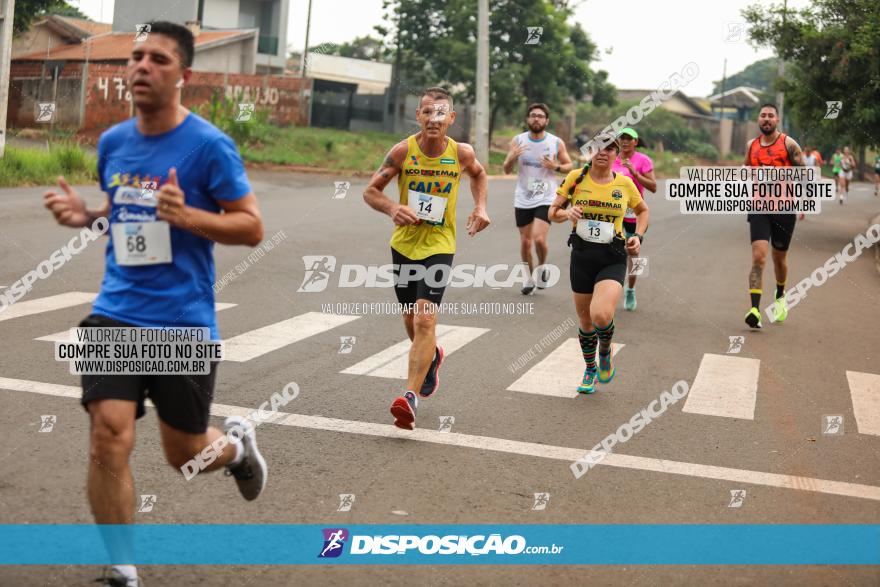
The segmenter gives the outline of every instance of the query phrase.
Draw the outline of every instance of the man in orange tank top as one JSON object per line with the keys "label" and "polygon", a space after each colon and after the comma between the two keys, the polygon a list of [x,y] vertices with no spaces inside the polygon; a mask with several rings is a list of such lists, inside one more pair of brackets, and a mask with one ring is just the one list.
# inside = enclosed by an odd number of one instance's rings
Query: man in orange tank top
{"label": "man in orange tank top", "polygon": [[[787,254],[796,222],[796,213],[748,214],[752,249],[752,266],[749,275],[749,287],[751,307],[744,320],[752,328],[762,328],[759,307],[763,283],[763,272],[768,250],[772,244],[772,257],[776,279],[776,286],[774,310],[775,321],[783,322],[788,315],[784,299],[785,283],[787,276]],[[754,167],[763,166],[785,167],[786,166],[805,166],[803,154],[800,147],[794,139],[778,131],[779,118],[776,106],[768,103],[762,106],[759,114],[758,123],[762,134],[749,142],[746,150],[745,165]]]}

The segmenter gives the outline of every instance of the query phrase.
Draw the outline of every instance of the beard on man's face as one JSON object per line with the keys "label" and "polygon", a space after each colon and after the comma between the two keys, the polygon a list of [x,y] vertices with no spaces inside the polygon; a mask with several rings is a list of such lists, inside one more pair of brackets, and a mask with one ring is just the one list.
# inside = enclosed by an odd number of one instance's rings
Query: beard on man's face
{"label": "beard on man's face", "polygon": [[761,132],[766,136],[768,136],[776,131],[777,125],[769,122],[761,123],[760,128]]}
{"label": "beard on man's face", "polygon": [[528,124],[530,131],[536,134],[539,133],[545,129],[547,125],[547,122],[541,122],[536,121],[530,122]]}

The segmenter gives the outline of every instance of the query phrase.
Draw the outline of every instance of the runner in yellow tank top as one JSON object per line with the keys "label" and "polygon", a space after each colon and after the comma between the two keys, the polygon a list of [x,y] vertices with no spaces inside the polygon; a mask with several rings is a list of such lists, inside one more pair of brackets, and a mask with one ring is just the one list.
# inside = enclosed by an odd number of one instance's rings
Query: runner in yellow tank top
{"label": "runner in yellow tank top", "polygon": [[[472,236],[487,227],[490,221],[486,213],[487,176],[470,145],[457,142],[446,136],[447,129],[455,120],[452,97],[445,89],[434,87],[424,91],[416,115],[421,131],[392,147],[380,168],[373,176],[364,194],[365,201],[373,208],[388,215],[396,225],[390,241],[395,273],[395,292],[403,310],[404,325],[411,342],[406,393],[392,402],[391,412],[398,427],[412,431],[417,408],[417,394],[426,397],[433,395],[439,384],[439,368],[444,358],[444,350],[436,344],[435,331],[438,307],[451,272],[456,243],[456,206],[461,173],[468,173],[475,206],[467,221],[468,234]],[[399,175],[399,202],[394,201],[382,192],[395,175]]]}
{"label": "runner in yellow tank top", "polygon": [[411,135],[406,141],[407,149],[400,171],[398,182],[400,204],[410,207],[427,218],[417,224],[396,226],[390,242],[391,248],[413,260],[422,260],[434,254],[454,254],[456,230],[455,213],[461,170],[458,154],[458,143],[448,137],[446,147],[439,157],[429,157],[422,152],[416,139],[418,135]]}

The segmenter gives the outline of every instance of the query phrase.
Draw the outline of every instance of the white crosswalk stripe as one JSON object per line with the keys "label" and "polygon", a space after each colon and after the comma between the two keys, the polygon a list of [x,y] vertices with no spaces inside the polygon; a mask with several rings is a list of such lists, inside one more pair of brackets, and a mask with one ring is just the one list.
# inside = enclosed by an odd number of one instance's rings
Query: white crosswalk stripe
{"label": "white crosswalk stripe", "polygon": [[698,371],[683,408],[683,412],[706,415],[753,420],[755,411],[760,363],[757,359],[710,354],[703,355]]}
{"label": "white crosswalk stripe", "polygon": [[[331,432],[335,434],[353,434],[388,438],[408,442],[423,442],[532,457],[552,459],[568,463],[583,457],[586,449],[525,442],[508,439],[422,429],[403,431],[390,425],[276,411],[265,421],[276,425]],[[870,485],[791,475],[623,454],[615,452],[607,455],[598,466],[678,475],[701,479],[719,480],[737,485],[747,484],[880,501],[880,487]],[[79,399],[81,392],[79,387],[0,377],[0,389]],[[214,403],[211,406],[211,415],[223,417],[234,415],[247,417],[254,408]]]}
{"label": "white crosswalk stripe", "polygon": [[[570,398],[579,396],[576,389],[583,377],[585,366],[583,356],[578,338],[571,338],[566,340],[541,361],[530,369],[512,384],[506,390],[535,394]],[[612,356],[616,355],[625,345],[612,342]]]}
{"label": "white crosswalk stripe", "polygon": [[880,375],[850,371],[846,371],[858,433],[880,436]]}
{"label": "white crosswalk stripe", "polygon": [[0,321],[10,320],[10,319],[33,315],[93,302],[97,295],[93,293],[73,291],[46,297],[29,300],[19,301],[0,312]]}
{"label": "white crosswalk stripe", "polygon": [[340,315],[318,312],[309,312],[237,335],[225,340],[225,361],[245,362],[313,336],[359,319],[361,316]]}
{"label": "white crosswalk stripe", "polygon": [[[37,338],[34,340],[56,342],[65,342],[70,340],[70,329],[68,329]],[[219,303],[215,303],[215,311],[217,312],[237,306],[235,303]],[[70,328],[76,328],[75,325]]]}
{"label": "white crosswalk stripe", "polygon": [[[395,379],[407,379],[408,357],[411,342],[407,339],[388,348],[342,371],[343,374],[366,375]],[[489,331],[491,329],[472,327],[444,325],[437,324],[436,331],[438,344],[442,345],[447,356]]]}

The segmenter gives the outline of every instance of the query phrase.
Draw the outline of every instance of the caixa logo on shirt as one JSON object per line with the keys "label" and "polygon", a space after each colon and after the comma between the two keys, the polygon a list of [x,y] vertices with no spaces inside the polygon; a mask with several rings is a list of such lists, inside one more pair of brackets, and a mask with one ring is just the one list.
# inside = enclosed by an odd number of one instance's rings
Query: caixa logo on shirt
{"label": "caixa logo on shirt", "polygon": [[340,556],[344,549],[344,545],[349,536],[348,530],[344,528],[326,528],[322,530],[324,539],[322,549],[317,558],[336,558]]}

